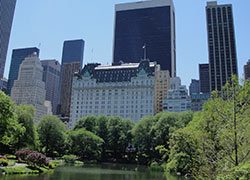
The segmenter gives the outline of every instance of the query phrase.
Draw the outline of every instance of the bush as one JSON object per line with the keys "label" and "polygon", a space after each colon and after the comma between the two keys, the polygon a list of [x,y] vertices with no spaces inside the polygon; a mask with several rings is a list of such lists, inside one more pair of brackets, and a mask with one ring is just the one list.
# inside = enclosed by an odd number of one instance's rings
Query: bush
{"label": "bush", "polygon": [[235,179],[238,178],[244,180],[250,179],[250,162],[247,162],[247,163],[240,165],[237,167],[232,168],[231,171],[223,174],[221,174],[216,178],[219,180]]}
{"label": "bush", "polygon": [[156,162],[152,162],[150,165],[150,170],[152,171],[159,172],[163,172],[164,170],[162,166]]}
{"label": "bush", "polygon": [[8,160],[4,158],[0,158],[0,167],[3,166],[8,166]]}
{"label": "bush", "polygon": [[34,152],[30,153],[27,157],[27,163],[32,166],[48,166],[49,164],[48,160],[46,156],[40,153],[37,152]]}
{"label": "bush", "polygon": [[33,152],[32,150],[26,149],[21,149],[23,150],[18,150],[15,154],[18,159],[19,160],[26,161],[27,160],[27,156]]}
{"label": "bush", "polygon": [[16,158],[16,156],[15,155],[11,155],[10,154],[6,155],[6,157],[7,159],[11,159],[15,160]]}
{"label": "bush", "polygon": [[51,169],[53,169],[58,166],[63,165],[63,161],[61,160],[52,160],[51,162],[50,160],[48,167]]}
{"label": "bush", "polygon": [[61,158],[66,162],[64,163],[70,163],[71,164],[75,163],[76,159],[77,161],[77,156],[75,155],[65,155]]}

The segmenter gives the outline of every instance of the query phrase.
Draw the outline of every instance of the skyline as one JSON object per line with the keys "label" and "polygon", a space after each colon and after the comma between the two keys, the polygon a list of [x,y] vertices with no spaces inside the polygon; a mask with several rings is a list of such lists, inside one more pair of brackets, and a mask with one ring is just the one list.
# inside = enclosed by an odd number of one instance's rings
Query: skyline
{"label": "skyline", "polygon": [[[55,0],[52,2],[48,0],[42,2],[24,1],[17,1],[16,10],[12,30],[5,69],[5,77],[8,77],[9,67],[11,57],[12,49],[19,48],[23,48],[42,45],[40,47],[40,56],[41,60],[48,59],[56,59],[61,63],[63,41],[74,39],[82,39],[86,42],[83,65],[92,62],[99,62],[103,64],[111,63],[113,51],[114,9],[114,4],[129,2],[135,2],[131,0],[114,0],[107,2],[101,2],[96,6],[97,1],[85,2],[77,0],[73,3],[67,0]],[[192,79],[199,79],[198,64],[204,63],[208,63],[208,56],[207,37],[205,13],[206,1],[191,4],[190,2],[198,2],[195,0],[184,2],[181,0],[174,0],[176,15],[176,30],[177,46],[176,50],[177,56],[177,74],[182,80],[182,84],[189,85]],[[233,4],[233,9],[235,26],[239,76],[242,77],[244,65],[250,57],[249,49],[250,37],[250,25],[247,24],[247,17],[250,17],[250,12],[246,9],[250,3],[241,1],[236,4],[236,0],[220,0],[218,4]],[[192,41],[192,45],[188,44]],[[53,8],[58,6],[58,9]]]}

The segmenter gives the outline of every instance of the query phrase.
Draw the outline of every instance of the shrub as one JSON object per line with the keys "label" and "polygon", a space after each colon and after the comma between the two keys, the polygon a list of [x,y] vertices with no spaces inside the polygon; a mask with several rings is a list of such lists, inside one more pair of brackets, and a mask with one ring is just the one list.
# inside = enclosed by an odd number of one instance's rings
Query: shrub
{"label": "shrub", "polygon": [[8,166],[8,160],[4,158],[0,158],[0,167],[3,166]]}
{"label": "shrub", "polygon": [[49,164],[48,160],[46,156],[40,153],[37,152],[34,152],[30,153],[27,157],[27,163],[32,166],[48,166]]}
{"label": "shrub", "polygon": [[64,163],[70,163],[71,164],[75,163],[76,159],[77,161],[77,156],[75,155],[65,155],[61,158],[66,162]]}
{"label": "shrub", "polygon": [[33,152],[32,150],[26,149],[21,149],[23,150],[18,150],[15,154],[18,159],[19,160],[26,161],[27,160],[27,156]]}
{"label": "shrub", "polygon": [[150,165],[150,170],[152,171],[159,172],[163,172],[164,170],[162,166],[156,162],[152,162]]}
{"label": "shrub", "polygon": [[15,155],[11,155],[10,154],[6,155],[6,157],[7,159],[11,159],[15,160],[16,158],[16,156]]}

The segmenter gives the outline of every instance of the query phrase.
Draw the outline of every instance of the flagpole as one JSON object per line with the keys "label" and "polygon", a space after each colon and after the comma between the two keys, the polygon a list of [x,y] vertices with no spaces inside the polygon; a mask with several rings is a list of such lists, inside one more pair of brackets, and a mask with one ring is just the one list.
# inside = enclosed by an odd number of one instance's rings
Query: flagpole
{"label": "flagpole", "polygon": [[144,60],[146,60],[146,45],[145,43],[143,47],[144,51]]}

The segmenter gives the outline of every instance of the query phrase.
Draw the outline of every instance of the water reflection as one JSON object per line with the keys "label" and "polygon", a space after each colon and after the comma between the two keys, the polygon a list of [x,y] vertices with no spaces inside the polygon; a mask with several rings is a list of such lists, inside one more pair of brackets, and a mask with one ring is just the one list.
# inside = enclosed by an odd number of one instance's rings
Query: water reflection
{"label": "water reflection", "polygon": [[6,176],[0,176],[0,179],[7,180],[167,180],[165,179],[172,180],[177,180],[176,178],[170,177],[167,178],[163,176],[163,173],[157,172],[153,172],[149,171],[147,167],[143,166],[127,165],[107,164],[104,164],[100,165],[85,165],[81,167],[70,167],[72,166],[59,167],[53,172],[55,173],[41,175],[37,176],[28,175],[28,176],[19,176],[14,175]]}

